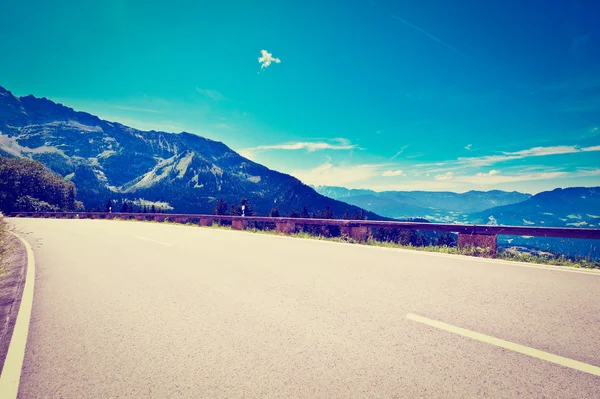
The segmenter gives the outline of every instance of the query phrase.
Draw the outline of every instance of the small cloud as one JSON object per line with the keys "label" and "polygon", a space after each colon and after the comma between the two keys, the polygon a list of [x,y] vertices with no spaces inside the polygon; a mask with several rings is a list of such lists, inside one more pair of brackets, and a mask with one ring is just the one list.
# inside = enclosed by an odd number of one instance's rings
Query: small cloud
{"label": "small cloud", "polygon": [[258,58],[258,61],[261,65],[261,70],[266,68],[272,64],[270,63],[279,63],[282,61],[278,58],[274,58],[272,54],[265,50],[261,50],[261,52],[262,56]]}
{"label": "small cloud", "polygon": [[218,101],[226,100],[226,98],[223,94],[216,90],[206,89],[200,88],[196,88],[196,91],[200,94],[213,100]]}
{"label": "small cloud", "polygon": [[382,176],[387,177],[402,176],[406,176],[406,174],[401,170],[388,170],[390,171],[385,171],[382,175]]}
{"label": "small cloud", "polygon": [[452,173],[454,172],[446,172],[446,173],[439,175],[435,176],[435,180],[439,180],[437,181],[444,180],[449,180],[453,179],[454,174]]}
{"label": "small cloud", "polygon": [[383,132],[380,130],[376,130],[375,132],[376,134],[380,134]]}
{"label": "small cloud", "polygon": [[471,150],[472,146],[472,144],[469,144],[464,147],[464,148],[469,151]]}

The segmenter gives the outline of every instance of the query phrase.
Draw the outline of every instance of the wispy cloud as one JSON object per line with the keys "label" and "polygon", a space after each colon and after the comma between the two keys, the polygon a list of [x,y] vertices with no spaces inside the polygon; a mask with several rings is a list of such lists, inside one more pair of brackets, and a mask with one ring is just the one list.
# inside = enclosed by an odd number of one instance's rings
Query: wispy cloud
{"label": "wispy cloud", "polygon": [[454,173],[450,171],[446,172],[446,173],[438,175],[435,176],[435,180],[441,181],[439,180],[452,180],[454,176]]}
{"label": "wispy cloud", "polygon": [[493,155],[478,157],[474,157],[458,158],[457,164],[474,167],[487,166],[502,162],[518,159],[522,159],[530,157],[534,157],[556,155],[594,151],[600,151],[599,146],[592,147],[580,148],[576,146],[552,146],[550,147],[536,147],[529,149],[512,152],[504,152],[498,155]]}
{"label": "wispy cloud", "polygon": [[152,113],[160,113],[162,112],[154,109],[153,109],[137,107],[127,106],[116,105],[111,108],[129,111],[141,112]]}
{"label": "wispy cloud", "polygon": [[197,86],[196,90],[198,93],[205,97],[207,97],[213,100],[217,101],[221,101],[226,100],[226,98],[223,94],[216,90],[207,89],[203,88],[198,88]]}
{"label": "wispy cloud", "polygon": [[464,147],[464,148],[469,151],[471,150],[472,146],[472,144],[469,144]]}
{"label": "wispy cloud", "polygon": [[395,155],[391,157],[392,160],[397,158],[398,156],[402,154],[404,150],[409,146],[407,145],[406,145],[402,147]]}
{"label": "wispy cloud", "polygon": [[431,39],[435,41],[462,56],[467,58],[471,58],[471,57],[462,52],[455,47],[449,44],[437,37],[421,28],[417,26],[412,24],[396,15],[392,15],[392,19],[393,18],[401,22],[407,26],[425,35]]}
{"label": "wispy cloud", "polygon": [[402,176],[406,176],[406,174],[401,170],[389,170],[382,173],[382,176],[387,177]]}
{"label": "wispy cloud", "polygon": [[252,156],[259,152],[274,150],[305,150],[309,152],[313,152],[321,150],[349,150],[358,149],[357,145],[351,143],[348,139],[335,139],[333,143],[329,142],[293,142],[271,145],[265,145],[244,149],[239,152],[245,156]]}
{"label": "wispy cloud", "polygon": [[222,123],[216,123],[213,125],[215,128],[222,129],[233,130],[237,130],[236,126],[234,124]]}
{"label": "wispy cloud", "polygon": [[258,61],[261,65],[261,70],[262,70],[270,66],[273,62],[275,63],[279,63],[282,61],[278,58],[273,57],[273,55],[266,50],[261,50],[261,52],[262,56],[258,58]]}

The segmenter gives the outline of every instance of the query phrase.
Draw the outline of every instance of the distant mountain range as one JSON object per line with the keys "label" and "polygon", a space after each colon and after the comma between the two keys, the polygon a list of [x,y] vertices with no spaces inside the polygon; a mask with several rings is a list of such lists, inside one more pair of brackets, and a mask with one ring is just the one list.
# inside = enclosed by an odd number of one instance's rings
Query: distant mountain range
{"label": "distant mountain range", "polygon": [[[576,187],[542,192],[532,196],[528,194],[495,190],[486,192],[472,191],[461,194],[445,192],[399,191],[378,192],[362,189],[354,190],[341,187],[315,186],[315,190],[321,193],[370,210],[382,215],[395,218],[420,217],[439,222],[531,226],[566,227],[583,227],[600,228],[600,187]],[[539,249],[552,252],[575,256],[589,256],[593,259],[600,258],[600,243],[595,240],[583,240],[537,237],[513,236],[499,236],[499,245]]]}
{"label": "distant mountain range", "polygon": [[382,215],[398,219],[419,217],[439,222],[468,222],[470,213],[483,211],[493,207],[518,203],[529,199],[532,195],[516,192],[507,192],[498,190],[486,191],[471,191],[464,193],[413,191],[387,191],[379,192],[362,189],[348,189],[343,187],[323,186],[311,186],[318,192],[331,198],[338,199]]}
{"label": "distant mountain range", "polygon": [[563,189],[559,188],[551,191],[541,192],[522,202],[492,208],[470,215],[470,220],[475,223],[510,225],[521,225],[567,227],[597,227],[600,223],[600,187],[574,187]]}
{"label": "distant mountain range", "polygon": [[[600,187],[572,187],[574,188],[558,189],[537,194],[525,201],[514,204],[492,208],[481,212],[470,215],[470,221],[474,223],[508,225],[567,227],[576,228],[581,227],[600,228]],[[500,236],[499,243],[509,245],[540,249],[567,255],[588,256],[592,259],[600,259],[600,243],[596,240],[582,240],[555,238],[514,236]]]}
{"label": "distant mountain range", "polygon": [[[356,207],[321,195],[292,176],[278,172],[244,158],[222,143],[188,133],[144,132],[113,122],[105,121],[85,112],[79,112],[46,99],[32,96],[18,97],[0,86],[0,155],[35,159],[77,185],[79,199],[89,208],[104,205],[109,198],[118,200],[125,199],[167,203],[178,212],[210,213],[221,196],[229,203],[238,204],[242,197],[246,197],[258,213],[265,215],[275,206],[279,207],[281,214],[287,214],[293,209],[300,210],[304,205],[313,213],[329,205],[339,218],[347,211],[351,214],[361,211]],[[369,219],[382,219],[368,210],[366,214]]]}

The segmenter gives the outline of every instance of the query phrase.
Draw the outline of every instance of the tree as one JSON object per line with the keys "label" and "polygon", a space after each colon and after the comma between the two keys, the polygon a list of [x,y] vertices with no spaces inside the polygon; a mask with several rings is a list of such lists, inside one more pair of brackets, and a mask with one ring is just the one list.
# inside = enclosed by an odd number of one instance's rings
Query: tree
{"label": "tree", "polygon": [[271,217],[280,217],[280,213],[278,207],[275,207],[271,209],[268,216]]}
{"label": "tree", "polygon": [[240,214],[238,214],[238,209],[235,205],[231,204],[230,207],[229,214],[232,216],[240,216]]}
{"label": "tree", "polygon": [[[320,233],[327,237],[335,237],[340,235],[340,230],[339,226],[319,226]],[[325,209],[320,211],[317,217],[321,219],[335,219],[335,215],[330,205],[327,204]]]}
{"label": "tree", "polygon": [[59,211],[71,211],[77,209],[76,196],[76,189],[74,183],[65,181],[63,177],[48,170],[39,162],[26,159],[20,159],[0,157],[0,211],[7,213],[13,211],[17,205],[21,211],[32,210],[42,207],[48,210],[48,206]]}
{"label": "tree", "polygon": [[153,204],[151,208],[151,213],[154,213],[152,214],[156,213],[156,208],[154,204]]}
{"label": "tree", "polygon": [[435,245],[440,246],[452,246],[456,243],[455,242],[452,235],[448,232],[444,234],[441,234],[437,237],[435,241]]}
{"label": "tree", "polygon": [[225,215],[227,214],[228,206],[227,202],[222,199],[224,198],[219,198],[212,213],[214,215]]}
{"label": "tree", "polygon": [[128,209],[128,205],[126,200],[123,200],[121,207],[119,212],[123,213],[127,213]]}
{"label": "tree", "polygon": [[310,218],[311,216],[306,206],[303,206],[300,217],[303,218]]}
{"label": "tree", "polygon": [[348,220],[350,219],[349,212],[347,209],[342,217],[343,220]]}
{"label": "tree", "polygon": [[335,219],[335,216],[330,205],[328,204],[327,204],[325,209],[322,211],[321,215],[323,219]]}
{"label": "tree", "polygon": [[298,211],[294,210],[292,210],[289,215],[290,218],[300,218],[301,216],[301,215]]}
{"label": "tree", "polygon": [[366,220],[366,216],[363,209],[358,210],[360,211],[355,211],[352,217],[352,220]]}

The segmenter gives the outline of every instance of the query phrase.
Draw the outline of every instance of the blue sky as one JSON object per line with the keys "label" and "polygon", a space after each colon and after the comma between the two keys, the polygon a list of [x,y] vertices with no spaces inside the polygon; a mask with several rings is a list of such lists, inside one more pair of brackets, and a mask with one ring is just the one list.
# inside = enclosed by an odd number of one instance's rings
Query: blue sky
{"label": "blue sky", "polygon": [[[4,0],[0,5],[0,84],[17,95],[43,96],[80,110],[146,130],[188,131],[223,142],[244,155],[271,168],[292,174],[307,183],[385,190],[517,190],[533,193],[557,187],[600,185],[600,50],[599,3],[594,1],[525,1],[509,5],[504,1],[257,1],[105,1],[101,2]],[[282,61],[261,69],[261,50]]]}

